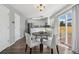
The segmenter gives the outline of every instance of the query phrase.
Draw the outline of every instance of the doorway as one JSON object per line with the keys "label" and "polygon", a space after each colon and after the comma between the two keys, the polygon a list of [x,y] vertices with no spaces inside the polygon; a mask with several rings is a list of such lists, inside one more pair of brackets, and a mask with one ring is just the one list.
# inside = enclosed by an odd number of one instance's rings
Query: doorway
{"label": "doorway", "polygon": [[20,38],[20,16],[19,15],[15,13],[15,41],[19,40]]}

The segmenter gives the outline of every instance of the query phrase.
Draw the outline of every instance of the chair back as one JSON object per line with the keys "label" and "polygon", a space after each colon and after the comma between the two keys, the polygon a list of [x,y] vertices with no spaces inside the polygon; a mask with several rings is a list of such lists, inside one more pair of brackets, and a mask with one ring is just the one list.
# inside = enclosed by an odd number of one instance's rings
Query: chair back
{"label": "chair back", "polygon": [[54,34],[53,37],[50,39],[52,39],[51,42],[51,48],[56,48],[56,36]]}
{"label": "chair back", "polygon": [[31,36],[27,33],[25,33],[26,39],[26,44],[29,45],[31,44]]}

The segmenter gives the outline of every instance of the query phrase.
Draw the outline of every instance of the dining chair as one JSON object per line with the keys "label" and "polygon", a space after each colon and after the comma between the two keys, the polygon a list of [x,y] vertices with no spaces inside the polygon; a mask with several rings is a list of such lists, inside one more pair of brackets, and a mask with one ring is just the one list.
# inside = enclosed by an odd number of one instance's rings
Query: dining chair
{"label": "dining chair", "polygon": [[32,52],[32,48],[36,46],[39,46],[40,44],[41,43],[37,41],[32,39],[31,35],[27,33],[25,33],[26,39],[26,45],[25,52],[27,52],[27,47],[31,48],[30,49],[30,55]]}
{"label": "dining chair", "polygon": [[57,40],[56,35],[51,36],[53,37],[48,37],[48,40],[43,42],[43,45],[45,45],[51,49],[51,54],[53,54],[53,49],[57,49],[57,53],[59,54],[58,44],[57,46],[56,42],[56,38]]}

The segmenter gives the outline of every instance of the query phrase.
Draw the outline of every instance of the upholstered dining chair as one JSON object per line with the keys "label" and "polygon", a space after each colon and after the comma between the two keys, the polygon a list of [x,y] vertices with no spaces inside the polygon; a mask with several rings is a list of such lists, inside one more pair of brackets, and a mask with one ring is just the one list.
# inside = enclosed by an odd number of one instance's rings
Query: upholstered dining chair
{"label": "upholstered dining chair", "polygon": [[57,40],[56,35],[51,36],[53,37],[48,37],[48,40],[43,42],[43,44],[50,48],[51,50],[51,54],[53,54],[53,49],[57,49],[57,53],[59,54],[58,45],[56,43],[56,38]]}
{"label": "upholstered dining chair", "polygon": [[32,39],[31,35],[27,33],[25,33],[26,39],[26,45],[25,52],[27,52],[27,47],[31,48],[30,49],[30,55],[32,52],[32,48],[36,46],[39,46],[40,44],[41,43],[37,41]]}

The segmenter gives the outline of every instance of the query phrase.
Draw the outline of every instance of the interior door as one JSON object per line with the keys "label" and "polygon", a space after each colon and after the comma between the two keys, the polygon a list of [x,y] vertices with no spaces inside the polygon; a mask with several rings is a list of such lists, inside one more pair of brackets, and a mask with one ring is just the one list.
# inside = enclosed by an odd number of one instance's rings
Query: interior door
{"label": "interior door", "polygon": [[20,16],[17,14],[15,14],[15,41],[19,40],[20,38]]}
{"label": "interior door", "polygon": [[9,10],[5,7],[2,5],[0,5],[0,51],[1,51],[7,47],[9,46],[9,16],[8,13],[9,15]]}

